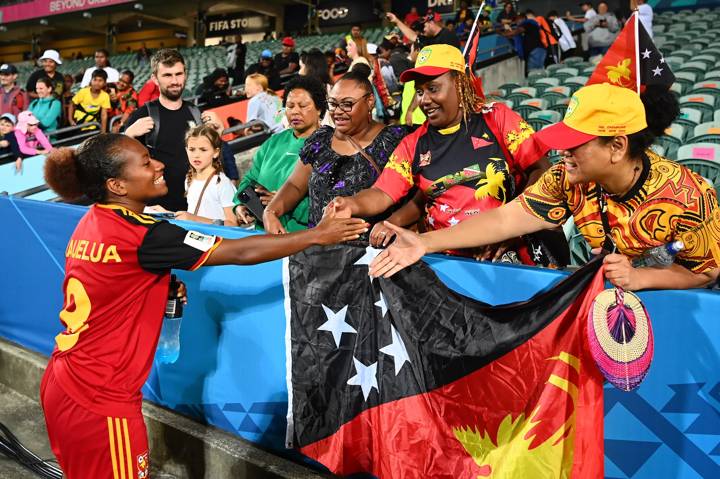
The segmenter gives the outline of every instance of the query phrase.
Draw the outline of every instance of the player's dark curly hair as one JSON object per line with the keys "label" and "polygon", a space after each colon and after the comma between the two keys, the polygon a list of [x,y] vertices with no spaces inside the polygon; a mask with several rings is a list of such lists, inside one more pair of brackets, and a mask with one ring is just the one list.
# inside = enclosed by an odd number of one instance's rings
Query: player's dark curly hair
{"label": "player's dark curly hair", "polygon": [[362,71],[362,67],[356,68],[359,65],[363,65],[366,69],[370,68],[368,66],[361,63],[354,65],[352,70],[344,74],[338,81],[353,81],[363,88],[362,89],[366,91],[366,93],[373,94],[373,88],[371,83],[369,79],[370,72],[366,70],[367,71]]}
{"label": "player's dark curly hair", "polygon": [[111,178],[117,178],[121,176],[123,167],[125,163],[124,142],[133,140],[122,134],[109,133],[94,136],[86,140],[75,149],[66,147],[54,149],[48,154],[45,164],[44,171],[45,181],[58,195],[67,200],[73,200],[85,196],[93,202],[103,202],[107,200],[106,181]]}
{"label": "player's dark curly hair", "polygon": [[320,112],[320,119],[324,116],[327,109],[327,91],[325,85],[313,77],[298,75],[288,82],[284,91],[283,106],[286,105],[288,94],[292,91],[298,89],[305,90],[310,96],[315,106]]}
{"label": "player's dark curly hair", "polygon": [[[663,87],[651,85],[641,94],[641,100],[645,108],[646,119],[648,126],[644,129],[634,134],[628,135],[628,144],[629,154],[631,158],[636,158],[641,156],[645,150],[649,148],[654,142],[656,138],[663,135],[665,131],[672,123],[679,114],[679,103],[674,93]],[[613,137],[600,137],[606,142],[611,141]]]}

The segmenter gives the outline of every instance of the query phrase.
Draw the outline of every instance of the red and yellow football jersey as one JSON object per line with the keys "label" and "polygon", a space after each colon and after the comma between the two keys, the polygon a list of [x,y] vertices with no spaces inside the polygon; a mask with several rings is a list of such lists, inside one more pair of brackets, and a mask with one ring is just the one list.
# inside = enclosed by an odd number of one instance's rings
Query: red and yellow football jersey
{"label": "red and yellow football jersey", "polygon": [[169,273],[172,268],[193,270],[201,266],[220,243],[221,238],[183,229],[175,225],[113,205],[94,205],[80,221],[67,246],[64,288],[65,301],[59,317],[67,329],[56,336],[56,346],[49,364],[65,392],[82,406],[102,416],[129,416],[141,414],[141,389],[150,371],[161,327],[169,286]]}

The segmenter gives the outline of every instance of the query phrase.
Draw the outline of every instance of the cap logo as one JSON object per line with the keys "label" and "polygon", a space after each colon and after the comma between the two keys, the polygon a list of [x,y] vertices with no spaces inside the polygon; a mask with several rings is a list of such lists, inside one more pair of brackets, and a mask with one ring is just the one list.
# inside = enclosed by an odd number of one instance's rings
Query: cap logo
{"label": "cap logo", "polygon": [[419,66],[427,62],[433,50],[429,49],[425,49],[420,52],[420,53],[417,59],[417,66]]}
{"label": "cap logo", "polygon": [[573,115],[577,108],[579,104],[579,100],[578,100],[577,96],[573,96],[570,100],[565,114],[564,119],[568,119],[569,118]]}

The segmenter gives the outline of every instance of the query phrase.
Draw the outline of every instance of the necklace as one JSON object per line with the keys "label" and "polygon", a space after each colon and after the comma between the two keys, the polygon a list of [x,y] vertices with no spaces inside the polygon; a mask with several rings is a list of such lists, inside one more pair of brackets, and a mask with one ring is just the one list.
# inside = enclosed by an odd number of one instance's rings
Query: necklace
{"label": "necklace", "polygon": [[638,173],[641,169],[640,165],[636,165],[633,170],[633,176],[631,181],[626,189],[619,193],[606,193],[606,195],[615,198],[619,198],[624,196],[634,187],[635,183]]}

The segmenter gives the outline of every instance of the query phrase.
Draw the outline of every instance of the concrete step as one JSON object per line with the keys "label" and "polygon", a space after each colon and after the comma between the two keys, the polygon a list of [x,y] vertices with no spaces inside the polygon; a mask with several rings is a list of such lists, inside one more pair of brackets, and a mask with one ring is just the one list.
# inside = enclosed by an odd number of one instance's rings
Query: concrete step
{"label": "concrete step", "polygon": [[[277,478],[298,479],[319,479],[331,477],[261,449],[249,442],[214,427],[201,424],[175,412],[145,401],[143,407],[150,448],[150,461],[153,479],[273,479]],[[38,402],[39,386],[48,358],[0,338],[0,422],[4,423],[22,443],[40,457],[54,459],[48,443],[43,414]],[[24,479],[38,476],[7,460],[0,453],[0,478]]]}

